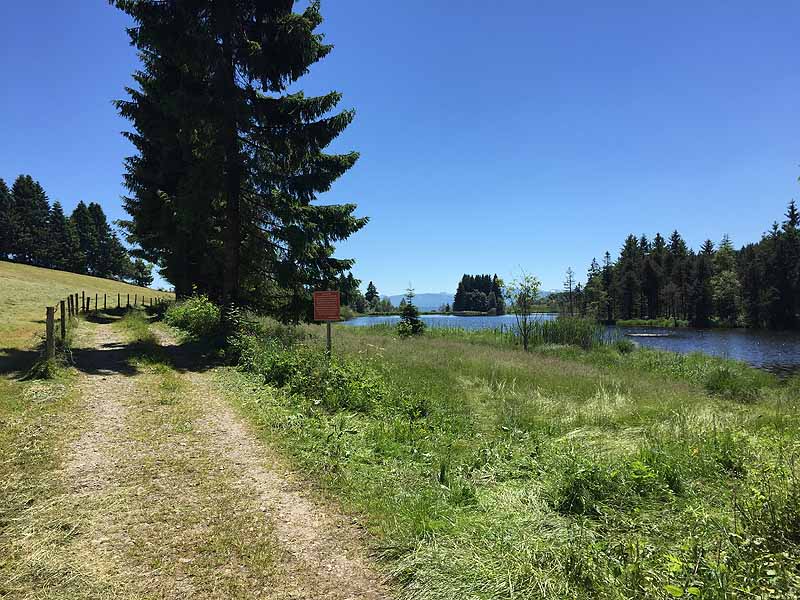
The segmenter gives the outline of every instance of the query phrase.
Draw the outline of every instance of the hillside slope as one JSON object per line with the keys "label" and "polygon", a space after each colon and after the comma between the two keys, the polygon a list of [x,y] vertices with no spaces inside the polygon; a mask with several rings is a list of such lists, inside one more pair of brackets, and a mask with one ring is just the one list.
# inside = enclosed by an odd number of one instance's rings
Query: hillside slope
{"label": "hillside slope", "polygon": [[173,294],[157,291],[112,280],[13,263],[0,260],[0,350],[13,348],[18,349],[30,348],[35,344],[38,334],[44,330],[43,322],[46,306],[52,305],[69,294],[84,292],[93,298],[95,294],[109,294],[109,303],[112,295],[116,303],[116,294],[135,294],[147,297],[173,298]]}

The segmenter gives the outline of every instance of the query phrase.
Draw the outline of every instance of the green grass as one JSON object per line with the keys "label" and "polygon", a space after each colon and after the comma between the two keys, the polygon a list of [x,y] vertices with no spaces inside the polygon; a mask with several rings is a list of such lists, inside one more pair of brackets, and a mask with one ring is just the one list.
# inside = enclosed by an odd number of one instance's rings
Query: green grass
{"label": "green grass", "polygon": [[799,416],[797,382],[784,383],[738,363],[699,356],[682,357],[649,351],[620,352],[614,345],[586,351],[570,346],[547,344],[528,354],[489,333],[433,331],[420,338],[402,340],[382,329],[336,327],[334,334],[334,363],[328,366],[320,352],[322,328],[309,326],[301,333],[312,336],[307,350],[297,349],[298,334],[286,342],[243,340],[245,371],[223,370],[220,385],[270,441],[282,447],[328,494],[363,516],[379,553],[405,598],[660,598],[795,597],[800,590],[800,492],[797,467]]}
{"label": "green grass", "polygon": [[36,347],[44,333],[45,307],[55,305],[71,293],[86,292],[94,306],[95,294],[99,295],[102,306],[103,294],[108,294],[109,307],[116,306],[117,293],[122,294],[122,303],[126,301],[128,293],[133,303],[133,296],[172,299],[175,295],[156,291],[112,280],[13,263],[0,260],[0,356],[0,363],[5,358],[10,361],[14,350],[26,350]]}

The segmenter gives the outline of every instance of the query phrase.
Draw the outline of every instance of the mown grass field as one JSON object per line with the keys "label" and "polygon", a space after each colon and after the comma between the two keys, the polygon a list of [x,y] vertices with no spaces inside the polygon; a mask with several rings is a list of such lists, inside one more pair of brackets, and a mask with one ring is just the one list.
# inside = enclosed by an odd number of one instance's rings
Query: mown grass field
{"label": "mown grass field", "polygon": [[130,293],[132,303],[134,295],[173,299],[174,295],[111,280],[19,264],[0,261],[0,362],[4,351],[11,349],[29,349],[36,345],[44,331],[45,307],[56,303],[71,293],[86,292],[94,304],[95,294],[100,294],[101,303],[103,294],[108,294],[109,307],[112,296],[115,307],[118,293],[123,295],[123,303]]}
{"label": "mown grass field", "polygon": [[659,352],[546,346],[527,354],[487,335],[441,333],[403,341],[386,329],[335,328],[335,358],[331,366],[321,357],[322,329],[311,326],[299,332],[273,327],[263,338],[242,340],[240,368],[220,371],[220,386],[272,443],[281,447],[332,497],[363,517],[374,537],[374,547],[405,598],[796,598],[800,592],[800,505],[798,381],[781,381],[743,365],[699,355],[684,357]]}

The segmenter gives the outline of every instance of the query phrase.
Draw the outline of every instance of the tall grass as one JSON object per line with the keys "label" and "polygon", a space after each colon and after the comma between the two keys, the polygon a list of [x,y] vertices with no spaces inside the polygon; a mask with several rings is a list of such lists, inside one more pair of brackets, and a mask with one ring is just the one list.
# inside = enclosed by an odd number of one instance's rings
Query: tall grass
{"label": "tall grass", "polygon": [[[559,345],[576,346],[586,350],[616,343],[617,338],[606,333],[605,328],[593,321],[585,319],[560,317],[554,320],[533,320],[530,346]],[[467,329],[459,327],[429,327],[424,335],[435,338],[458,339],[475,343],[498,343],[504,345],[521,345],[520,338],[515,325],[512,324],[494,328],[480,329]],[[392,334],[395,329],[393,325],[382,323],[362,327],[366,330],[384,334]]]}
{"label": "tall grass", "polygon": [[[421,338],[403,341],[389,327],[336,329],[332,362],[322,352],[321,328],[309,326],[291,330],[273,325],[240,339],[240,372],[221,371],[222,387],[271,441],[284,449],[329,494],[363,516],[401,598],[448,600],[467,598],[725,598],[742,589],[752,597],[795,597],[800,589],[796,460],[799,419],[794,383],[784,390],[768,386],[748,404],[735,402],[705,384],[725,364],[637,351],[626,354],[575,323],[543,326],[538,352],[522,354],[506,332],[431,329]],[[745,368],[731,367],[734,378],[752,376]],[[602,344],[581,351],[580,344]],[[754,377],[754,385],[770,382]]]}
{"label": "tall grass", "polygon": [[583,349],[587,350],[607,344],[610,340],[606,334],[604,327],[591,320],[586,319],[558,317],[558,319],[549,321],[534,321],[529,344],[534,347],[548,344],[577,346]]}

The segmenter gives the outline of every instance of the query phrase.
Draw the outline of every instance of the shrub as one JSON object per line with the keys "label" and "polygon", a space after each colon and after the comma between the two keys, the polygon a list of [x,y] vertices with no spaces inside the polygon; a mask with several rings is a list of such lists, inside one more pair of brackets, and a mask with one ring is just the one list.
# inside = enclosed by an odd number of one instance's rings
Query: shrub
{"label": "shrub", "polygon": [[307,402],[309,407],[319,407],[331,412],[346,410],[358,412],[368,412],[385,399],[388,391],[381,376],[368,365],[362,361],[334,357],[330,358],[320,349],[299,343],[285,344],[281,340],[261,335],[238,334],[229,341],[231,349],[238,357],[239,368],[261,375],[266,383],[282,388],[299,400]]}
{"label": "shrub", "polygon": [[197,295],[178,303],[170,305],[165,314],[165,321],[170,325],[185,331],[194,337],[206,337],[220,333],[220,308],[213,303],[205,295]]}
{"label": "shrub", "polygon": [[613,347],[621,354],[628,354],[632,352],[636,349],[636,344],[632,341],[626,338],[621,338],[613,341]]}

